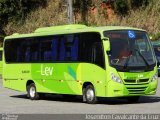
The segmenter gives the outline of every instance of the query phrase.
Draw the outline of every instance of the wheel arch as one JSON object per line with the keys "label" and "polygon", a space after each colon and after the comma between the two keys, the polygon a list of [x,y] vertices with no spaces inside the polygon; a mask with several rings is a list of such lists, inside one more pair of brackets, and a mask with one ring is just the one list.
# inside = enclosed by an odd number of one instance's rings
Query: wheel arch
{"label": "wheel arch", "polygon": [[94,85],[90,82],[84,82],[82,88],[82,89],[87,87],[88,85],[92,85],[94,88]]}
{"label": "wheel arch", "polygon": [[27,86],[28,86],[33,83],[35,84],[36,83],[32,80],[28,80],[26,83],[26,89],[27,91]]}
{"label": "wheel arch", "polygon": [[94,89],[95,93],[96,94],[97,94],[96,89],[93,83],[88,81],[89,82],[84,82],[82,86],[82,92],[83,94],[83,89],[85,89],[88,85],[92,85]]}

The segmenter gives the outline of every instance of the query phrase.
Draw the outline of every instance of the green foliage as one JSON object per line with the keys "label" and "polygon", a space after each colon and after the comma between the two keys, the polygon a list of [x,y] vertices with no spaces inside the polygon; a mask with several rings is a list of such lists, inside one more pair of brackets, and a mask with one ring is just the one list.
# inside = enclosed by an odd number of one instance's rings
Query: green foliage
{"label": "green foliage", "polygon": [[87,18],[86,18],[89,7],[93,6],[92,5],[92,0],[74,0],[73,5],[75,13],[76,12],[80,11],[79,12],[81,13],[82,17],[83,23],[87,24]]}
{"label": "green foliage", "polygon": [[153,41],[158,40],[160,39],[160,32],[157,33],[153,35],[152,36],[152,40],[155,40]]}
{"label": "green foliage", "polygon": [[117,11],[118,14],[120,14],[124,15],[128,13],[130,11],[128,10],[135,9],[136,9],[140,7],[146,7],[149,3],[150,2],[153,0],[114,0],[113,4],[114,2],[113,7],[115,11]]}
{"label": "green foliage", "polygon": [[46,4],[46,0],[0,0],[0,20],[1,26],[5,25],[8,21],[13,20],[19,20],[17,21],[21,20],[20,21],[24,19],[27,14],[28,13],[32,10],[40,6],[40,5],[44,5]]}
{"label": "green foliage", "polygon": [[126,14],[128,11],[128,5],[126,0],[115,0],[114,5],[114,7],[115,11],[116,11],[121,14]]}

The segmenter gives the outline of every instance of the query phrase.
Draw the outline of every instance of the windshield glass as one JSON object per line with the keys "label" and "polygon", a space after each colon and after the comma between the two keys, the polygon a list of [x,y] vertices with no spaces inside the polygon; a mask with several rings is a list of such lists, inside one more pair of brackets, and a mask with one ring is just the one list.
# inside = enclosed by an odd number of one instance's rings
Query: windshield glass
{"label": "windshield glass", "polygon": [[154,66],[155,66],[156,62],[154,54],[151,43],[150,44],[149,39],[146,33],[147,32],[142,31],[128,30],[117,30],[115,31],[108,31],[104,32],[104,36],[109,38],[111,46],[111,50],[112,51],[108,52],[109,59],[111,66],[115,67],[117,70],[122,71],[146,71],[153,70]]}

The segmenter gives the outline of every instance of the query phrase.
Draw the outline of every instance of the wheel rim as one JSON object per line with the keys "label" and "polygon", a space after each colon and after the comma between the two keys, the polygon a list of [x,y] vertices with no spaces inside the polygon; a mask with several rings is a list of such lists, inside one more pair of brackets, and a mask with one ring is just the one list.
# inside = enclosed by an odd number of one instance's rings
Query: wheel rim
{"label": "wheel rim", "polygon": [[30,96],[33,98],[34,97],[36,92],[35,87],[31,87],[30,90]]}
{"label": "wheel rim", "polygon": [[87,100],[92,101],[93,101],[94,97],[94,91],[92,89],[88,89],[86,93],[86,96]]}

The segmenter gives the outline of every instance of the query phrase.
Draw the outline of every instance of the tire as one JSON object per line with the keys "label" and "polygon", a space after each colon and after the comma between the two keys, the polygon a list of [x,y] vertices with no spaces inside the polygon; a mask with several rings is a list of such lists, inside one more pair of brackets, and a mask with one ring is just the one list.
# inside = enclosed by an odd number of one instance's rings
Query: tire
{"label": "tire", "polygon": [[83,102],[87,103],[86,102],[86,98],[85,94],[86,88],[83,88],[82,92]]}
{"label": "tire", "polygon": [[27,96],[32,100],[38,100],[40,98],[40,94],[37,93],[35,84],[33,83],[31,83],[31,84],[27,86]]}
{"label": "tire", "polygon": [[93,104],[97,103],[97,98],[95,94],[95,90],[93,86],[91,85],[89,85],[85,88],[83,88],[83,101],[88,103],[89,104]]}
{"label": "tire", "polygon": [[136,96],[132,97],[128,97],[127,99],[129,103],[137,103],[139,101],[140,97],[141,96]]}

